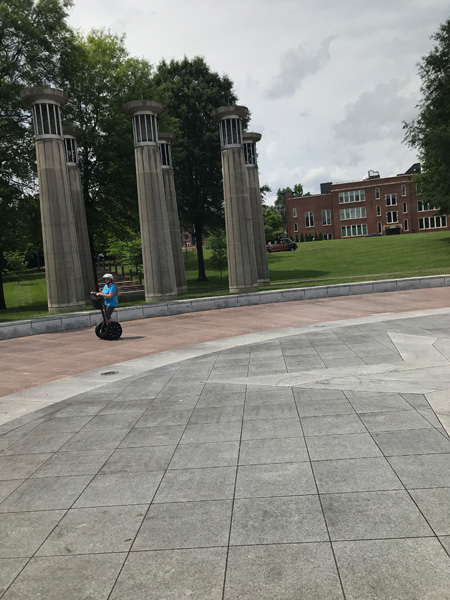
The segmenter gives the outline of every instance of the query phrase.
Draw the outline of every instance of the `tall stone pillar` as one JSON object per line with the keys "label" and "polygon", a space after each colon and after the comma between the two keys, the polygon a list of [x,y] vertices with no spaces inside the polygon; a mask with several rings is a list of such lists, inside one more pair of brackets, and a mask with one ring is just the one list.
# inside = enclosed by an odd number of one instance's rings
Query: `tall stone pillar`
{"label": "tall stone pillar", "polygon": [[73,127],[63,127],[63,132],[66,154],[66,160],[69,178],[74,215],[77,239],[80,257],[85,299],[89,299],[91,291],[97,291],[98,285],[94,273],[89,240],[85,208],[82,189],[80,170],[78,164],[78,154],[77,141],[80,135],[80,129]]}
{"label": "tall stone pillar", "polygon": [[176,282],[178,294],[187,293],[187,284],[183,256],[181,235],[177,204],[175,185],[172,163],[171,149],[170,144],[175,138],[175,134],[159,132],[158,137],[160,145],[162,169],[167,210],[168,214],[169,227]]}
{"label": "tall stone pillar", "polygon": [[231,293],[244,293],[258,290],[256,259],[248,185],[247,170],[245,165],[242,134],[242,119],[247,116],[248,110],[245,106],[224,106],[214,109],[210,115],[219,122],[221,147],[226,230],[228,263],[229,287]]}
{"label": "tall stone pillar", "polygon": [[127,102],[123,107],[123,111],[132,118],[134,140],[141,235],[144,273],[145,293],[145,298],[147,302],[173,300],[177,297],[177,290],[169,227],[168,215],[165,196],[157,127],[157,115],[162,111],[163,106],[157,102],[149,100]]}
{"label": "tall stone pillar", "polygon": [[253,235],[255,244],[256,264],[257,268],[258,282],[260,286],[270,286],[270,281],[263,216],[262,209],[259,176],[257,162],[256,144],[261,138],[261,134],[252,132],[244,132],[243,136],[244,148],[245,162],[247,170],[251,213],[252,217]]}
{"label": "tall stone pillar", "polygon": [[77,311],[85,308],[84,290],[72,200],[63,139],[61,119],[61,108],[67,101],[67,94],[60,90],[45,87],[25,88],[21,93],[21,98],[27,105],[31,106],[36,143],[37,169],[38,173],[45,268],[49,313],[55,313]]}

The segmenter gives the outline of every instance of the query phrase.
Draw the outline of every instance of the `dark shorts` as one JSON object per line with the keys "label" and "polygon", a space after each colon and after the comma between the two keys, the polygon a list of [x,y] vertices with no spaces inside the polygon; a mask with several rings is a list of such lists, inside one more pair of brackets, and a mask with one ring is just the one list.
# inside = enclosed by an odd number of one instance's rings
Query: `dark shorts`
{"label": "dark shorts", "polygon": [[105,306],[105,315],[107,320],[108,320],[112,317],[111,316],[115,309],[115,307],[109,306]]}

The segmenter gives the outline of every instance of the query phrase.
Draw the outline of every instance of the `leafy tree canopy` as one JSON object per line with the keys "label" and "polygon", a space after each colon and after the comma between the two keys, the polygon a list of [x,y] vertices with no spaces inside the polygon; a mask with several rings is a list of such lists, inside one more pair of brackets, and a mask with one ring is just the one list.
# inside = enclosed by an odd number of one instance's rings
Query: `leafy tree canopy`
{"label": "leafy tree canopy", "polygon": [[422,98],[418,106],[419,112],[418,117],[413,121],[404,125],[406,132],[405,140],[411,147],[417,149],[423,172],[417,176],[417,182],[424,200],[434,206],[439,206],[442,214],[450,214],[450,171],[449,167],[450,147],[450,18],[439,27],[439,30],[431,37],[436,43],[430,52],[422,58],[419,68],[419,74],[422,82],[421,89]]}

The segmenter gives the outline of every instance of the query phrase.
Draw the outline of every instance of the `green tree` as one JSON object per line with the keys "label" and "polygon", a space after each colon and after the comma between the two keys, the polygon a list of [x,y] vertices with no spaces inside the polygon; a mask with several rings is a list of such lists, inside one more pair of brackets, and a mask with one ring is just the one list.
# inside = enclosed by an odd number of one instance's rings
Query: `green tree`
{"label": "green tree", "polygon": [[222,229],[213,232],[209,235],[208,240],[208,247],[212,250],[212,254],[210,258],[210,262],[213,268],[220,271],[220,277],[222,280],[222,272],[227,266],[227,245],[225,231]]}
{"label": "green tree", "polygon": [[300,243],[303,243],[304,241],[304,236],[302,232],[300,235]]}
{"label": "green tree", "polygon": [[117,262],[122,263],[122,265],[133,266],[137,269],[143,264],[141,238],[139,234],[134,233],[133,231],[129,231],[125,239],[118,239],[114,237],[111,237],[108,243],[107,248],[108,255],[113,256]]}
{"label": "green tree", "polygon": [[284,235],[284,225],[282,216],[272,207],[270,207],[263,205],[263,212],[264,222],[265,236],[266,242],[272,241],[272,242]]}
{"label": "green tree", "polygon": [[10,271],[14,272],[17,276],[17,283],[20,284],[20,272],[26,267],[25,258],[25,253],[20,251],[5,251],[4,256],[8,267]]}
{"label": "green tree", "polygon": [[219,136],[217,124],[210,117],[211,110],[220,106],[236,103],[237,97],[233,90],[233,83],[226,75],[222,76],[210,69],[203,58],[197,57],[191,59],[185,58],[181,60],[162,61],[157,67],[153,82],[158,92],[158,97],[165,106],[165,111],[177,120],[176,140],[172,145],[173,162],[180,221],[185,229],[195,234],[197,250],[198,268],[198,281],[207,281],[203,253],[203,238],[209,229],[216,227],[223,222],[223,194]]}
{"label": "green tree", "polygon": [[30,127],[29,113],[21,102],[19,95],[22,88],[27,86],[52,84],[58,80],[59,58],[72,38],[72,33],[66,22],[67,10],[71,5],[71,0],[10,0],[0,2],[0,220],[0,309],[6,309],[1,272],[5,264],[3,252],[15,249],[15,232],[24,232],[22,204],[35,190],[35,162],[33,136]]}
{"label": "green tree", "polygon": [[417,181],[423,200],[439,208],[441,214],[450,214],[450,171],[449,167],[450,145],[450,18],[439,27],[439,30],[431,37],[436,43],[429,53],[423,57],[419,66],[419,75],[421,79],[421,92],[422,98],[418,106],[419,112],[418,117],[410,123],[405,123],[404,127],[406,131],[405,142],[417,150],[421,164],[422,172],[417,177]]}
{"label": "green tree", "polygon": [[265,204],[265,196],[272,191],[271,187],[267,184],[264,184],[264,185],[260,187],[261,203],[264,204]]}

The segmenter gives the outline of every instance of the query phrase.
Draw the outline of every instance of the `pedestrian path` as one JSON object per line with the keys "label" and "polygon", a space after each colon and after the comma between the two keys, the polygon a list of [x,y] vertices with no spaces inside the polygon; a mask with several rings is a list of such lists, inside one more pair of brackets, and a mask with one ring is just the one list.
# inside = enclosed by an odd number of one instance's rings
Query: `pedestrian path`
{"label": "pedestrian path", "polygon": [[81,389],[68,397],[0,426],[0,599],[5,600],[81,600],[159,600],[163,599],[230,600],[335,600],[450,600],[450,309],[438,308],[310,323],[222,339],[126,361],[74,377]]}

